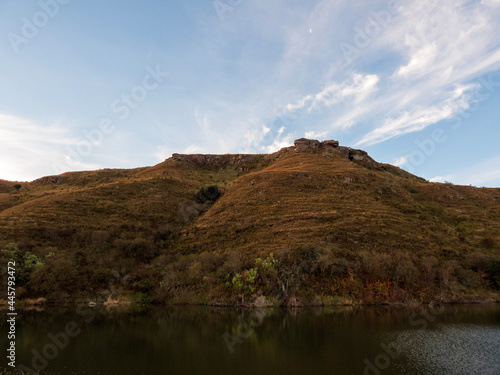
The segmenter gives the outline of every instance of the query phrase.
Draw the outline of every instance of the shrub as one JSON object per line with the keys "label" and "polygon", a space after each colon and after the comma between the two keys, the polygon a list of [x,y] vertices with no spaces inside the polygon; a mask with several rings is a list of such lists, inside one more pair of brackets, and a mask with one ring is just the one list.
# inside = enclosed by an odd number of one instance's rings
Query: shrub
{"label": "shrub", "polygon": [[223,257],[217,254],[209,252],[205,252],[201,254],[200,254],[198,258],[199,263],[200,261],[201,267],[201,272],[205,275],[217,271],[220,266],[222,265],[223,261]]}
{"label": "shrub", "polygon": [[486,272],[488,276],[488,278],[494,286],[496,289],[500,289],[500,260],[492,259],[491,259],[487,262],[486,267]]}
{"label": "shrub", "polygon": [[256,264],[265,270],[269,268],[276,268],[276,267],[279,263],[279,262],[276,258],[275,260],[274,256],[272,252],[266,259],[257,258],[256,260]]}
{"label": "shrub", "polygon": [[38,297],[43,296],[47,296],[51,292],[57,289],[57,284],[54,274],[50,273],[48,267],[45,265],[36,269],[31,276],[30,284],[29,287]]}
{"label": "shrub", "polygon": [[19,285],[26,285],[30,280],[31,275],[34,270],[39,266],[43,265],[43,259],[32,253],[28,251],[23,254],[15,243],[9,243],[0,253],[2,257],[12,261],[16,262],[16,277]]}
{"label": "shrub", "polygon": [[437,259],[433,256],[428,256],[430,257],[425,257],[421,259],[421,261],[420,265],[421,271],[422,281],[429,286],[433,284],[437,274],[437,267],[438,263]]}
{"label": "shrub", "polygon": [[253,293],[256,289],[258,282],[259,276],[257,268],[250,268],[252,269],[245,270],[241,273],[237,273],[231,278],[229,274],[226,277],[226,287],[234,289],[241,292],[246,292]]}
{"label": "shrub", "polygon": [[128,240],[118,239],[113,242],[113,245],[117,251],[118,255],[121,257],[132,259],[146,263],[150,262],[157,254],[155,248],[151,242],[146,240],[142,238],[136,238],[132,240]]}
{"label": "shrub", "polygon": [[168,243],[173,240],[178,236],[179,232],[179,231],[176,227],[169,225],[165,225],[160,227],[159,227],[155,233],[154,238],[154,242],[157,243]]}
{"label": "shrub", "polygon": [[207,202],[215,202],[221,195],[221,193],[217,185],[213,185],[202,188],[196,192],[193,198],[193,199],[196,203],[203,204]]}
{"label": "shrub", "polygon": [[293,273],[300,274],[300,273],[311,274],[315,272],[317,268],[318,264],[319,254],[319,249],[313,246],[309,246],[305,247],[300,246],[288,254],[287,262]]}
{"label": "shrub", "polygon": [[[41,295],[46,296],[59,294],[64,295],[68,292],[72,294],[77,286],[75,282],[77,278],[77,271],[70,261],[61,257],[50,257],[45,264],[36,267],[30,276],[30,281],[28,285],[31,291],[35,292],[39,296]],[[84,283],[84,287],[88,286]],[[55,298],[49,298],[53,300]]]}
{"label": "shrub", "polygon": [[2,256],[10,261],[16,261],[17,259],[19,250],[17,244],[13,243],[9,243],[5,248],[0,251],[0,253]]}
{"label": "shrub", "polygon": [[29,282],[32,272],[39,266],[43,265],[42,260],[35,255],[30,252],[26,252],[19,263],[20,263],[17,269],[18,278],[19,282],[25,284]]}
{"label": "shrub", "polygon": [[467,270],[460,267],[455,271],[459,282],[466,287],[472,288],[476,288],[480,286],[481,284],[481,280],[480,275],[472,270]]}
{"label": "shrub", "polygon": [[132,294],[130,297],[130,301],[134,303],[149,304],[149,303],[153,302],[154,298],[151,296],[147,294],[139,292],[139,293]]}
{"label": "shrub", "polygon": [[133,280],[131,286],[133,290],[150,295],[160,284],[160,272],[149,265],[142,265],[132,271],[131,275]]}
{"label": "shrub", "polygon": [[229,252],[223,264],[218,271],[219,272],[219,276],[222,277],[228,274],[233,274],[237,272],[243,268],[243,264],[240,253],[236,251],[231,251],[233,252]]}
{"label": "shrub", "polygon": [[405,255],[398,259],[396,265],[394,278],[398,283],[401,282],[404,289],[408,289],[417,284],[418,278],[418,271],[413,260],[407,255]]}
{"label": "shrub", "polygon": [[98,284],[95,286],[103,287],[107,287],[107,284],[114,279],[114,277],[111,270],[107,268],[97,268],[93,273],[91,280],[92,284]]}

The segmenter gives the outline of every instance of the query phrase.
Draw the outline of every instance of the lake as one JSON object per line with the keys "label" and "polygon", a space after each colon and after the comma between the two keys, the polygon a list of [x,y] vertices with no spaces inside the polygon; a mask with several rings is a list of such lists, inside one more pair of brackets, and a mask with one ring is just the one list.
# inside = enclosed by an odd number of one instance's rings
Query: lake
{"label": "lake", "polygon": [[[79,306],[68,308],[46,308],[42,311],[18,311],[16,326],[16,364],[39,370],[39,374],[101,374],[105,375],[144,374],[240,374],[285,374],[289,375],[338,374],[359,374],[500,375],[500,305],[427,306],[416,308],[382,307],[333,307],[298,309],[241,310],[228,308],[190,307],[153,307],[139,306],[114,308]],[[3,353],[7,353],[7,318],[0,323]],[[18,374],[5,364],[9,361],[3,355],[0,374]]]}

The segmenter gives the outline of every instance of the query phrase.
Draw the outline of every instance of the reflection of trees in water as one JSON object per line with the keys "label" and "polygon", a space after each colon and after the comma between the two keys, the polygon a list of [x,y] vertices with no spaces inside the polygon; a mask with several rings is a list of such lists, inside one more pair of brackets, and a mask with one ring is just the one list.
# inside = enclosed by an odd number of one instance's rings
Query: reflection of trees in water
{"label": "reflection of trees in water", "polygon": [[[223,368],[232,373],[231,366],[253,367],[267,364],[272,371],[279,371],[284,364],[292,362],[296,368],[294,373],[305,371],[315,360],[318,367],[322,360],[326,366],[343,366],[356,374],[365,356],[376,356],[380,350],[379,345],[390,333],[417,330],[409,324],[409,317],[415,312],[422,316],[423,312],[431,313],[428,307],[407,308],[387,307],[334,307],[287,309],[279,308],[257,309],[243,309],[183,306],[179,307],[121,306],[110,308],[100,305],[91,309],[95,314],[95,318],[87,324],[82,316],[77,314],[76,306],[61,308],[47,307],[44,312],[28,311],[19,313],[17,347],[20,364],[29,362],[32,348],[40,348],[48,342],[47,334],[60,332],[68,322],[75,321],[82,327],[82,333],[71,340],[67,348],[50,364],[50,369],[79,363],[80,369],[92,373],[97,368],[102,369],[102,373],[132,373],[141,368],[147,373],[154,373],[158,367],[168,369],[167,373],[198,373],[204,369]],[[500,305],[469,305],[465,306],[446,306],[434,324],[454,324],[499,325],[498,316]],[[244,337],[243,342],[235,346],[233,355],[228,350],[222,337],[226,332]],[[7,329],[7,323],[1,320],[0,327],[4,333]],[[345,364],[346,358],[351,358],[350,363]],[[87,364],[82,358],[89,359]],[[430,322],[429,329],[434,329]]]}

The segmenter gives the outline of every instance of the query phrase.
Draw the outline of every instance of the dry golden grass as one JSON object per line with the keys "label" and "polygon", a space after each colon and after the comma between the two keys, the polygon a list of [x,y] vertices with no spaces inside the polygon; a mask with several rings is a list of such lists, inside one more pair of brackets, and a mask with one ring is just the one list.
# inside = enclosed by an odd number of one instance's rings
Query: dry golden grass
{"label": "dry golden grass", "polygon": [[[270,156],[260,156],[236,165],[232,156],[224,156],[215,164],[200,165],[199,159],[180,161],[172,158],[154,167],[133,169],[69,173],[28,183],[16,190],[14,182],[0,181],[0,249],[11,243],[18,243],[20,256],[31,251],[44,263],[32,273],[32,281],[22,287],[26,297],[42,297],[54,291],[53,300],[67,300],[75,296],[100,295],[103,302],[134,293],[136,299],[236,303],[235,297],[244,292],[232,290],[231,279],[235,274],[250,272],[257,258],[265,258],[274,252],[281,266],[272,275],[261,268],[256,293],[276,293],[282,290],[289,274],[303,268],[306,260],[314,263],[313,271],[302,277],[301,285],[287,291],[313,299],[314,294],[376,302],[392,300],[444,298],[458,300],[472,291],[485,291],[491,287],[484,265],[499,260],[500,238],[500,190],[430,183],[392,166],[365,161],[353,162],[345,154],[326,151],[297,152],[292,148]],[[218,185],[224,195],[211,206],[192,202],[197,189],[210,185]]]}

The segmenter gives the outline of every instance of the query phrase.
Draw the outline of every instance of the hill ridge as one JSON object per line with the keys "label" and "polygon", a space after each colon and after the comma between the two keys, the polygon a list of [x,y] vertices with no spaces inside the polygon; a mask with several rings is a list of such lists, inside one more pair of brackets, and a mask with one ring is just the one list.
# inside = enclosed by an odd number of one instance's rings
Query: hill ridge
{"label": "hill ridge", "polygon": [[[54,184],[61,183],[67,180],[68,176],[97,172],[106,172],[145,171],[160,166],[170,162],[185,163],[191,163],[199,167],[217,168],[226,167],[235,167],[244,169],[248,165],[255,164],[261,161],[266,163],[270,163],[278,158],[290,153],[317,152],[325,152],[331,155],[340,155],[352,161],[359,162],[363,165],[369,168],[386,168],[408,176],[414,176],[409,173],[399,168],[389,164],[380,163],[371,158],[366,151],[339,145],[339,141],[331,140],[320,141],[312,139],[301,138],[294,141],[294,146],[285,147],[273,153],[267,154],[259,154],[241,153],[233,154],[229,153],[223,154],[189,154],[173,153],[170,158],[165,159],[165,161],[154,166],[129,169],[106,168],[93,171],[84,171],[66,172],[59,175],[50,175],[41,177],[26,183],[41,184]],[[4,186],[12,183],[17,183],[17,181],[12,181],[0,180]]]}
{"label": "hill ridge", "polygon": [[299,139],[291,146],[270,154],[228,154],[224,155],[176,154],[155,166],[132,169],[107,169],[50,176],[16,187],[3,181],[0,188],[0,264],[14,258],[20,266],[19,298],[45,297],[51,301],[69,301],[77,299],[156,301],[162,303],[247,304],[263,296],[273,304],[384,303],[390,302],[491,300],[499,298],[495,291],[500,285],[500,189],[482,189],[429,182],[391,165],[376,162],[364,151],[341,146],[336,142]]}

